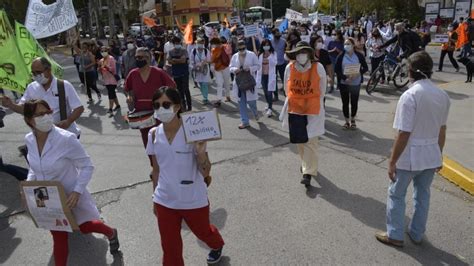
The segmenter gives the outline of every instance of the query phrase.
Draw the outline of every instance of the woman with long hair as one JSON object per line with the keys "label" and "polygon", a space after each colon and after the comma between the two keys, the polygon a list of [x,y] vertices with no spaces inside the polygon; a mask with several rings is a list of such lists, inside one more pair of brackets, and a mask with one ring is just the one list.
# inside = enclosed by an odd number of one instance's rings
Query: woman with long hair
{"label": "woman with long hair", "polygon": [[266,115],[267,117],[271,117],[273,114],[273,93],[276,88],[276,74],[277,56],[272,45],[271,41],[268,39],[264,39],[261,44],[258,56],[260,67],[257,71],[257,78],[256,82],[258,87],[262,87],[264,92],[265,98],[267,102]]}

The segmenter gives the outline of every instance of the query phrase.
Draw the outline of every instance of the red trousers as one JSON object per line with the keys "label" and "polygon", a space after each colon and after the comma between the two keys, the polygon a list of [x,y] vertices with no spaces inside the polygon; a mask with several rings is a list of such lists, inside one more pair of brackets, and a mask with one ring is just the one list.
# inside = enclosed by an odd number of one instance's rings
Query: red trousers
{"label": "red trousers", "polygon": [[218,249],[224,246],[224,242],[218,230],[214,225],[210,224],[209,215],[209,206],[197,209],[185,210],[170,209],[156,203],[154,204],[158,219],[158,225],[160,233],[163,252],[163,265],[180,266],[185,264],[182,256],[183,244],[182,245],[181,230],[182,220],[184,219],[190,230],[195,234],[197,238],[204,242],[212,249]]}
{"label": "red trousers", "polygon": [[[50,231],[52,235],[53,239],[53,254],[56,266],[66,266],[68,257],[68,232],[58,231]],[[109,238],[113,237],[114,232],[113,229],[106,225],[102,221],[96,220],[90,221],[84,223],[79,226],[80,231],[85,234],[92,233],[99,233],[103,234]]]}

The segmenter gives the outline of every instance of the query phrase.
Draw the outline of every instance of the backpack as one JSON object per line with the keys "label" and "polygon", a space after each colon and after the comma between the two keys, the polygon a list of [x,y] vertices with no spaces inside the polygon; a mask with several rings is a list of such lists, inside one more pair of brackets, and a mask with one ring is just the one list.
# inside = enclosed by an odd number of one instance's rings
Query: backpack
{"label": "backpack", "polygon": [[[193,70],[196,72],[199,72],[203,74],[203,75],[207,75],[208,71],[208,69],[207,64],[206,66],[201,68],[202,67],[197,67]],[[197,50],[195,47],[192,51],[194,62],[196,61],[195,58],[197,54]],[[206,59],[207,57],[208,50],[204,48],[205,54]]]}

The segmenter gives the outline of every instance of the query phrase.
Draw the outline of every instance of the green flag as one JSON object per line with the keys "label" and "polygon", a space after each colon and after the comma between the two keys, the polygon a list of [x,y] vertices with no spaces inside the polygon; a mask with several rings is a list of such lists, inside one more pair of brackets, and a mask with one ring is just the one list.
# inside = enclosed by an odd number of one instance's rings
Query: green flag
{"label": "green flag", "polygon": [[38,57],[45,57],[51,62],[52,66],[52,72],[55,77],[62,78],[63,74],[63,68],[52,59],[51,59],[42,47],[37,41],[30,33],[26,27],[19,23],[17,21],[15,26],[16,32],[16,37],[18,48],[23,58],[26,65],[27,69],[31,69],[31,65],[33,60]]}
{"label": "green flag", "polygon": [[7,16],[5,10],[0,10],[0,88],[16,91],[22,93],[25,91],[27,85],[31,80],[31,75],[24,62],[16,43],[14,32],[10,24]]}

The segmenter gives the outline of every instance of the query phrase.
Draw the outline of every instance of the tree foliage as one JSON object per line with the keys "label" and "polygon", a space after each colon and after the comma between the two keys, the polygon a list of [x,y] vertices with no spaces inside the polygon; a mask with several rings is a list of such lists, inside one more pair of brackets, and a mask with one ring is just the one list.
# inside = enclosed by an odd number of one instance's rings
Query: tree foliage
{"label": "tree foliage", "polygon": [[291,0],[274,0],[273,3],[273,15],[275,19],[281,17],[283,17],[286,13],[286,9],[291,7]]}

